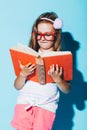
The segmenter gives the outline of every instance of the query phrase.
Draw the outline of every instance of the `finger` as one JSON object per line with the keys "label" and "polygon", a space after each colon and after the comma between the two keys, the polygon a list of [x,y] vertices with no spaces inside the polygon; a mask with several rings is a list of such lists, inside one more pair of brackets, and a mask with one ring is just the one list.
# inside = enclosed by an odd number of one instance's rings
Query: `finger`
{"label": "finger", "polygon": [[28,70],[31,72],[33,71],[37,68],[34,67]]}
{"label": "finger", "polygon": [[56,71],[58,72],[59,71],[59,67],[57,63],[56,65]]}
{"label": "finger", "polygon": [[33,64],[29,66],[28,69],[32,69],[36,68],[35,65],[36,64]]}
{"label": "finger", "polygon": [[31,65],[30,61],[29,63],[24,66],[26,67],[30,67]]}
{"label": "finger", "polygon": [[31,74],[35,72],[34,70],[30,72],[32,73]]}
{"label": "finger", "polygon": [[53,73],[49,70],[48,73],[48,75],[52,76]]}
{"label": "finger", "polygon": [[53,65],[50,65],[50,69],[49,72],[52,73],[53,71]]}
{"label": "finger", "polygon": [[50,75],[50,71],[48,69],[48,75]]}
{"label": "finger", "polygon": [[51,75],[52,74],[51,67],[51,65],[49,71],[48,69],[48,74]]}
{"label": "finger", "polygon": [[22,61],[18,60],[19,65],[22,70],[25,66],[20,62]]}
{"label": "finger", "polygon": [[35,72],[36,66],[34,64],[32,65],[31,66],[27,68],[29,73],[33,73],[34,70]]}
{"label": "finger", "polygon": [[60,67],[60,71],[59,74],[62,75],[63,71],[63,69],[64,68]]}
{"label": "finger", "polygon": [[54,65],[53,63],[51,69],[53,73],[55,70]]}

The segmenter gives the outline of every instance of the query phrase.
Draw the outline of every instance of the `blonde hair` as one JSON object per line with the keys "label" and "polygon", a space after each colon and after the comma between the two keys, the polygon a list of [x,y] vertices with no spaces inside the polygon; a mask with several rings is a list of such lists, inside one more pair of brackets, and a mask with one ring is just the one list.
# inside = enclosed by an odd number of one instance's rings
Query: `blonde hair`
{"label": "blonde hair", "polygon": [[[51,20],[56,20],[54,19],[58,18],[57,14],[53,12],[47,12],[42,14],[36,19],[36,20],[33,25],[32,29],[31,36],[29,43],[29,46],[33,49],[37,51],[38,51],[39,47],[36,37],[37,31],[37,25],[42,22],[49,23],[53,24],[52,23],[52,22],[48,20],[44,19],[40,19],[43,18],[47,18]],[[61,49],[61,29],[55,29],[56,34],[53,47],[54,47],[54,51],[62,50]]]}

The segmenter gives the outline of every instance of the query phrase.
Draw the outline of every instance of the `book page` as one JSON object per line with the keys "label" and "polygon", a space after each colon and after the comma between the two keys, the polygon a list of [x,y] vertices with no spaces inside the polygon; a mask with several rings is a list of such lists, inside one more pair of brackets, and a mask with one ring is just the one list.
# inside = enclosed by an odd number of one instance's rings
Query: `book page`
{"label": "book page", "polygon": [[72,53],[69,51],[45,51],[40,54],[42,58],[43,57],[48,57],[61,55],[67,55]]}
{"label": "book page", "polygon": [[37,52],[31,48],[26,45],[24,45],[20,43],[18,43],[18,45],[14,47],[10,48],[11,49],[21,52],[32,55],[38,57],[38,56],[45,57],[49,57],[53,56],[64,55],[71,54],[71,52],[69,51],[48,51],[48,50],[41,52]]}
{"label": "book page", "polygon": [[14,47],[10,48],[11,49],[21,52],[25,53],[36,56],[37,58],[39,56],[38,52],[37,52],[31,48],[26,45],[24,45],[20,43],[18,43],[18,45]]}

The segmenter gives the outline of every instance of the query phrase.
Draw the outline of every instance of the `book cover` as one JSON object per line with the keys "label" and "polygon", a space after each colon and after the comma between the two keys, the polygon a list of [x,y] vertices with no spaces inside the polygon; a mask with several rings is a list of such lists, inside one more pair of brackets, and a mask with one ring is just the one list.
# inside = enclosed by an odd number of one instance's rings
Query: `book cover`
{"label": "book cover", "polygon": [[[20,72],[20,68],[19,63],[20,60],[22,64],[25,65],[29,63],[29,62],[33,64],[36,64],[36,58],[40,56],[40,58],[41,56],[44,62],[45,74],[46,79],[45,79],[46,81],[44,82],[48,83],[53,82],[52,78],[48,75],[48,70],[50,69],[50,65],[54,64],[54,65],[58,64],[58,66],[63,68],[63,76],[64,80],[68,81],[71,80],[72,80],[72,54],[70,51],[47,51],[40,53],[37,52],[30,48],[25,45],[20,44],[17,46],[13,47],[9,49],[13,65],[16,76],[18,76]],[[40,82],[38,80],[38,71],[36,67],[35,73],[34,73],[27,78],[28,79],[36,82]]]}

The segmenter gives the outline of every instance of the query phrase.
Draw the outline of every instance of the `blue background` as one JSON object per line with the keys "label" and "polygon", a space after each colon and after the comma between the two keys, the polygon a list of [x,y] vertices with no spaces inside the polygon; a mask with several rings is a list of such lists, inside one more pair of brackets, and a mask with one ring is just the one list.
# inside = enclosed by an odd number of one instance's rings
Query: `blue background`
{"label": "blue background", "polygon": [[13,130],[13,129],[10,124],[13,115],[14,107],[16,103],[16,99],[18,94],[18,91],[14,89],[14,85],[13,87],[15,76],[9,51],[9,48],[15,45],[19,42],[23,43],[27,45],[29,40],[32,24],[41,13],[49,11],[54,11],[62,18],[64,23],[63,32],[63,37],[64,49],[68,50],[67,49],[72,51],[73,55],[73,69],[74,67],[72,86],[71,92],[67,95],[62,94],[61,92],[61,97],[59,105],[59,108],[57,112],[57,117],[53,127],[53,130],[87,130],[87,13],[86,15],[87,9],[86,10],[87,1],[85,0],[66,0],[68,1],[63,0],[59,1],[60,0],[42,0],[44,1],[38,0],[32,0],[31,2],[28,0],[14,0],[16,1],[8,0],[4,0],[2,1],[0,0],[0,101],[1,99],[0,106],[0,130]]}

